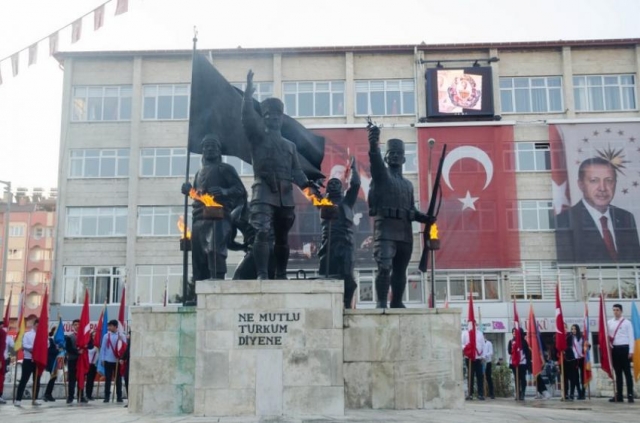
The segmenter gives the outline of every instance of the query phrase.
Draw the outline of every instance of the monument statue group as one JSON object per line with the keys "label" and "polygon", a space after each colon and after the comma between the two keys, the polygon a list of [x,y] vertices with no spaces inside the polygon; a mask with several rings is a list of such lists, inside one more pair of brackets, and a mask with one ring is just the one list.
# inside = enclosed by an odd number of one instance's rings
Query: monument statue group
{"label": "monument statue group", "polygon": [[[243,184],[234,167],[222,162],[221,138],[215,133],[206,134],[202,140],[202,164],[192,183],[186,182],[182,187],[181,192],[194,198],[193,215],[192,263],[194,280],[225,279],[228,250],[243,250],[245,255],[234,273],[234,279],[286,279],[290,248],[288,242],[289,232],[295,222],[294,185],[308,192],[317,202],[321,202],[320,215],[322,232],[319,273],[323,277],[344,280],[344,308],[351,308],[357,285],[354,273],[355,260],[354,237],[354,207],[360,188],[360,178],[355,158],[350,158],[348,187],[339,178],[328,179],[325,194],[321,192],[323,179],[310,180],[302,169],[296,145],[283,136],[284,103],[278,98],[269,98],[261,102],[258,111],[254,105],[254,73],[250,70],[247,76],[241,111],[242,126],[249,143],[254,176],[250,203]],[[432,219],[415,208],[413,184],[401,174],[405,158],[404,142],[399,139],[388,139],[384,158],[380,148],[380,128],[369,119],[368,124],[369,157],[372,177],[368,198],[369,213],[374,223],[374,258],[378,268],[375,283],[378,308],[404,308],[402,300],[406,285],[406,273],[413,249],[412,221],[430,224]],[[235,241],[238,230],[244,238],[241,244]],[[392,299],[388,302],[390,287]]]}

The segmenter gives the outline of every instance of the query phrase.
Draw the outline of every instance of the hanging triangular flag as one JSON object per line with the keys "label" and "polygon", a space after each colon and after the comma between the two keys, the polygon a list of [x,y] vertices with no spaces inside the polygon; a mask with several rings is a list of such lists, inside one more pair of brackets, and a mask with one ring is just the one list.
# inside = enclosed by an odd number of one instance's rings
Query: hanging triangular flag
{"label": "hanging triangular flag", "polygon": [[76,43],[81,38],[82,26],[82,18],[81,18],[79,19],[78,19],[72,23],[72,34],[71,43]]}
{"label": "hanging triangular flag", "polygon": [[117,3],[117,5],[115,13],[116,16],[124,13],[128,11],[128,0],[118,0]]}
{"label": "hanging triangular flag", "polygon": [[55,54],[58,50],[58,40],[59,36],[57,31],[49,36],[49,54],[50,56]]}
{"label": "hanging triangular flag", "polygon": [[100,29],[104,24],[104,4],[94,10],[94,31]]}
{"label": "hanging triangular flag", "polygon": [[18,75],[19,71],[19,56],[20,52],[13,54],[11,57],[12,73],[14,77]]}
{"label": "hanging triangular flag", "polygon": [[28,65],[30,66],[36,64],[37,60],[38,47],[37,43],[35,43],[30,46],[29,45],[28,52],[29,56],[28,57]]}

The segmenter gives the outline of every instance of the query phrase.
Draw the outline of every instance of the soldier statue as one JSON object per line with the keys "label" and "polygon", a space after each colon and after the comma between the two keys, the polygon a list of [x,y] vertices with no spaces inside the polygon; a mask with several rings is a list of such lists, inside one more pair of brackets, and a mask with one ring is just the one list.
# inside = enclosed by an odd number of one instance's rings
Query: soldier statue
{"label": "soldier statue", "polygon": [[245,132],[250,144],[254,176],[254,182],[252,186],[252,197],[250,205],[250,223],[256,232],[252,250],[256,265],[257,279],[262,280],[267,279],[270,253],[270,232],[273,231],[274,242],[273,251],[275,262],[275,279],[286,279],[287,266],[289,255],[288,234],[295,221],[293,189],[294,183],[302,189],[309,187],[318,195],[317,186],[309,180],[301,169],[295,144],[283,138],[281,132],[284,110],[283,102],[276,98],[268,98],[260,103],[261,117],[254,108],[252,97],[255,91],[253,80],[254,73],[249,69],[242,107],[242,121]]}
{"label": "soldier statue", "polygon": [[206,218],[204,211],[205,205],[199,200],[194,200],[193,205],[192,255],[193,277],[194,281],[213,279],[224,279],[226,271],[227,245],[231,230],[230,219],[230,213],[238,205],[246,201],[246,190],[234,167],[222,162],[220,141],[214,134],[208,134],[202,140],[202,162],[201,169],[196,173],[193,186],[188,182],[182,185],[182,193],[188,196],[192,188],[200,195],[208,194],[214,196],[214,201],[222,205],[224,209],[223,218],[215,220]]}
{"label": "soldier statue", "polygon": [[370,216],[374,217],[374,255],[378,271],[376,279],[377,308],[387,308],[387,301],[390,284],[392,292],[391,308],[405,308],[402,301],[406,285],[406,272],[412,253],[413,242],[412,221],[427,223],[429,220],[427,216],[416,209],[414,199],[413,187],[410,181],[403,177],[402,170],[405,159],[404,141],[390,138],[387,142],[387,151],[383,160],[379,146],[380,129],[369,120],[368,130],[369,152],[372,179],[368,199]]}
{"label": "soldier statue", "polygon": [[330,178],[327,184],[326,197],[334,204],[333,208],[324,208],[321,214],[322,237],[321,246],[319,251],[320,263],[319,271],[320,275],[328,277],[333,276],[344,280],[344,308],[351,308],[353,296],[357,287],[354,275],[354,261],[355,257],[354,242],[354,209],[361,183],[354,159],[352,156],[350,168],[351,173],[349,187],[344,195],[341,179]]}

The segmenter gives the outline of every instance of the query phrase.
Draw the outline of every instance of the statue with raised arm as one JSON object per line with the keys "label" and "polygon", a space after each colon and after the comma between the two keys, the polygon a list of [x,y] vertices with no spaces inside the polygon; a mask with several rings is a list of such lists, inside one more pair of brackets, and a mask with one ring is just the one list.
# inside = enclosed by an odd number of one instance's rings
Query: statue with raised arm
{"label": "statue with raised arm", "polygon": [[344,279],[344,308],[351,308],[354,293],[357,287],[354,274],[354,260],[355,256],[354,243],[354,207],[357,199],[361,184],[354,157],[350,158],[350,178],[349,187],[343,195],[342,180],[335,178],[330,178],[327,184],[326,196],[333,204],[332,209],[326,207],[321,214],[322,237],[321,246],[318,254],[320,258],[319,275]]}
{"label": "statue with raised arm", "polygon": [[416,210],[412,183],[402,176],[402,169],[405,162],[404,143],[401,139],[388,139],[387,144],[387,151],[383,160],[379,145],[380,129],[369,120],[368,130],[369,152],[372,179],[368,198],[369,213],[374,219],[374,257],[377,263],[378,271],[375,282],[377,298],[377,308],[387,308],[387,300],[390,284],[392,293],[391,308],[405,308],[402,301],[406,285],[406,272],[412,253],[413,244],[412,221],[428,223],[427,215]]}
{"label": "statue with raised arm", "polygon": [[302,189],[309,187],[317,191],[317,187],[307,179],[300,166],[295,144],[283,138],[281,131],[285,106],[279,98],[268,98],[260,103],[261,114],[254,109],[252,97],[255,91],[253,83],[253,72],[249,69],[242,107],[242,123],[250,145],[254,176],[254,182],[252,186],[252,199],[250,205],[250,223],[256,232],[252,248],[258,279],[263,280],[268,278],[268,270],[270,251],[269,233],[273,230],[274,241],[273,250],[275,261],[275,279],[286,279],[287,266],[289,255],[288,234],[295,221],[293,189],[293,183]]}
{"label": "statue with raised arm", "polygon": [[224,279],[226,273],[227,245],[231,230],[230,217],[231,211],[242,202],[246,202],[246,191],[243,184],[234,167],[222,161],[220,141],[214,134],[207,134],[202,141],[202,164],[200,170],[195,174],[193,186],[188,182],[183,184],[181,192],[185,195],[190,195],[191,190],[195,190],[195,196],[212,195],[214,201],[222,206],[221,219],[209,219],[205,212],[205,205],[199,198],[193,201],[192,257],[193,277],[194,281],[213,279]]}

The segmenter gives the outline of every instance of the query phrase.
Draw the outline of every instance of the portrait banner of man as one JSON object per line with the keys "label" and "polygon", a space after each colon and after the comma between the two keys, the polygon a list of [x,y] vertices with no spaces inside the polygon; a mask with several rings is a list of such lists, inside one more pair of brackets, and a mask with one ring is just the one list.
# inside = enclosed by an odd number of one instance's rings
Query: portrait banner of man
{"label": "portrait banner of man", "polygon": [[599,124],[551,125],[550,133],[553,203],[555,215],[557,258],[559,263],[593,264],[640,263],[640,246],[637,222],[640,216],[640,123]]}

